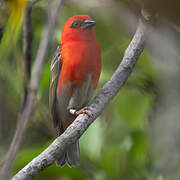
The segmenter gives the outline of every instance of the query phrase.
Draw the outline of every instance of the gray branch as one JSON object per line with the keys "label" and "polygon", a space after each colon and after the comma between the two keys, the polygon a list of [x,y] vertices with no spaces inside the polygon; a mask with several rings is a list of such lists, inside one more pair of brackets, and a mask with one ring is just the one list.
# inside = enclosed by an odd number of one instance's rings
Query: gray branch
{"label": "gray branch", "polygon": [[[35,97],[38,87],[41,73],[45,59],[45,57],[47,50],[48,44],[52,36],[55,25],[56,20],[59,14],[61,5],[62,4],[62,0],[56,0],[55,6],[50,9],[49,11],[51,14],[48,19],[45,29],[42,35],[42,37],[35,61],[34,67],[34,71],[31,79],[29,83],[29,91],[27,94],[26,99],[26,103],[25,103],[23,108],[18,117],[18,122],[15,134],[12,141],[8,152],[0,170],[0,179],[4,180],[8,179],[8,175],[11,169],[14,160],[17,154],[19,149],[29,120],[33,112],[33,111],[35,104]],[[33,0],[31,5],[32,5],[38,1],[39,0]]]}
{"label": "gray branch", "polygon": [[30,180],[34,177],[41,171],[53,163],[72,143],[76,142],[94,120],[100,115],[104,108],[113,98],[118,92],[126,81],[130,75],[142,51],[143,51],[146,37],[147,29],[146,25],[140,20],[135,34],[130,44],[125,52],[123,59],[119,66],[111,78],[98,93],[92,102],[93,103],[89,106],[92,117],[88,117],[87,115],[79,115],[76,119],[66,130],[62,135],[55,139],[53,143],[39,155],[35,158],[14,176],[11,180]]}

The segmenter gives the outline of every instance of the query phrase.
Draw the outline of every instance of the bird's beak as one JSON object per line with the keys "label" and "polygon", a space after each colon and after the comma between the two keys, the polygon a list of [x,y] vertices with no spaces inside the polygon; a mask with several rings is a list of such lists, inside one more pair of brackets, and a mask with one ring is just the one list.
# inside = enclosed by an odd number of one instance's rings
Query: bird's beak
{"label": "bird's beak", "polygon": [[85,29],[89,29],[93,27],[96,23],[93,19],[91,19],[87,18],[87,20],[86,18],[82,26],[84,30]]}

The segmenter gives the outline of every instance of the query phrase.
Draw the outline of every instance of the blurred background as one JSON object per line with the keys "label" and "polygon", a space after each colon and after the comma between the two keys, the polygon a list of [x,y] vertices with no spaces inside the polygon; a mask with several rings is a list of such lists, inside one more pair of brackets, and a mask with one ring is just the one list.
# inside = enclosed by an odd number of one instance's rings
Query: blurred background
{"label": "blurred background", "polygon": [[[97,21],[95,29],[97,38],[101,46],[102,56],[102,72],[98,87],[99,89],[108,81],[119,64],[128,45],[136,29],[141,8],[148,10],[153,16],[152,26],[149,27],[150,32],[147,40],[146,47],[128,81],[114,99],[105,109],[102,114],[89,128],[80,139],[81,159],[81,163],[80,167],[74,168],[65,167],[60,169],[54,164],[43,171],[34,179],[39,180],[146,180],[160,180],[169,179],[173,180],[180,179],[180,70],[180,47],[180,29],[179,25],[180,15],[180,4],[178,0],[171,1],[155,0],[116,0],[112,1],[104,0],[66,0],[63,4],[59,13],[53,35],[49,43],[39,87],[36,98],[36,104],[34,112],[31,117],[19,152],[14,163],[12,174],[16,173],[41,152],[55,139],[55,131],[52,124],[48,105],[48,96],[50,65],[54,53],[59,42],[62,29],[64,22],[70,17],[77,14],[87,14]],[[27,2],[18,0],[11,0],[7,1],[1,1],[0,24],[0,37],[2,37],[0,48],[0,164],[8,150],[16,128],[17,120],[21,104],[21,99],[23,88],[23,39],[22,20],[23,12]],[[32,64],[33,64],[47,19],[49,6],[55,2],[54,0],[48,1],[40,0],[33,6],[32,13],[32,31],[33,35],[32,44]]]}

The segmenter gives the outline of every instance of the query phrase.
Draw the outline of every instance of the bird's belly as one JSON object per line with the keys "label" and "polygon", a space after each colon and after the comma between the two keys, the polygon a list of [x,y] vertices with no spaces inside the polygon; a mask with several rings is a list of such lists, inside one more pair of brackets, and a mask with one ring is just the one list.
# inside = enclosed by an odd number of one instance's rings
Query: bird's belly
{"label": "bird's belly", "polygon": [[72,95],[69,101],[68,108],[66,109],[70,109],[72,108],[78,110],[85,106],[87,106],[90,101],[92,96],[93,96],[94,89],[93,88],[93,81],[91,73],[90,75],[89,73],[87,81],[84,82],[81,87],[74,88],[73,91]]}

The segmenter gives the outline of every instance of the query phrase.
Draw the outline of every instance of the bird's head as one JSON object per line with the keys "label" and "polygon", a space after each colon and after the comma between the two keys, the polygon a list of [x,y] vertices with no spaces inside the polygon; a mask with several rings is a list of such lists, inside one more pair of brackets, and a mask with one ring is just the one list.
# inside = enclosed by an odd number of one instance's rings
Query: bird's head
{"label": "bird's head", "polygon": [[61,36],[61,43],[63,44],[64,42],[73,41],[86,41],[93,40],[95,39],[95,35],[94,28],[95,22],[90,16],[86,15],[74,15],[76,16],[72,16],[64,25]]}

